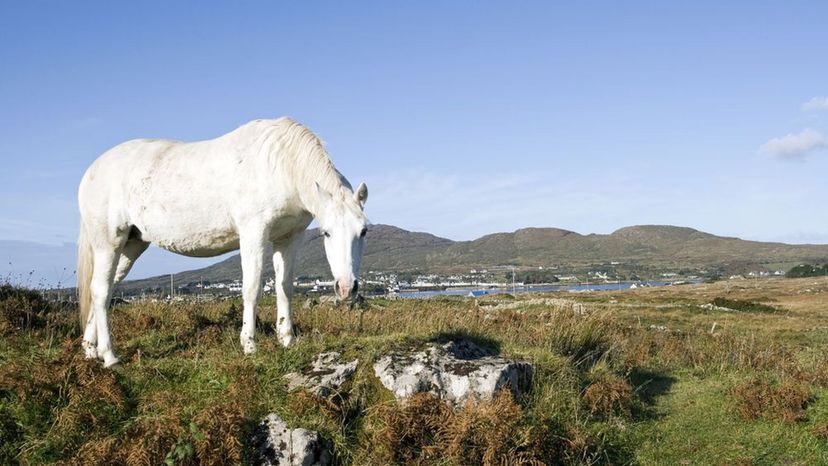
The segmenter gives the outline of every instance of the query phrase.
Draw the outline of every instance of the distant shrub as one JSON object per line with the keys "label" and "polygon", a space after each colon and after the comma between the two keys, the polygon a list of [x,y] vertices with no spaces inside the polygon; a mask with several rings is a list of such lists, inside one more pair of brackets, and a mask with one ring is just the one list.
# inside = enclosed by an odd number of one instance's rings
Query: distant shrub
{"label": "distant shrub", "polygon": [[[559,281],[559,279],[552,270],[531,270],[529,271],[517,272],[515,278],[516,280],[526,284],[555,283]],[[507,274],[507,279],[511,279],[511,274]]]}
{"label": "distant shrub", "polygon": [[788,278],[794,278],[811,277],[828,275],[828,264],[819,265],[801,264],[790,269],[785,276]]}
{"label": "distant shrub", "polygon": [[775,307],[768,305],[751,301],[748,301],[729,299],[721,297],[716,297],[712,302],[713,306],[723,307],[742,312],[757,313],[778,313],[783,311]]}
{"label": "distant shrub", "polygon": [[50,305],[38,291],[13,286],[9,284],[2,284],[0,288],[0,335],[5,334],[15,329],[27,329],[43,327],[46,322],[47,314],[50,310]]}

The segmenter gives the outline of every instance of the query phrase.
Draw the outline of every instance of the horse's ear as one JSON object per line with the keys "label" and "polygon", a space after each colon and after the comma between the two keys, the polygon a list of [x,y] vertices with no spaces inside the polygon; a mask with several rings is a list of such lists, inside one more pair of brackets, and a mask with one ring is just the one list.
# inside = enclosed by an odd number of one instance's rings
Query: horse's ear
{"label": "horse's ear", "polygon": [[354,194],[355,198],[362,208],[364,205],[367,200],[368,196],[368,191],[367,187],[363,181],[358,187]]}
{"label": "horse's ear", "polygon": [[332,195],[326,190],[320,186],[318,182],[315,182],[315,188],[317,199],[321,204],[325,205],[332,201]]}

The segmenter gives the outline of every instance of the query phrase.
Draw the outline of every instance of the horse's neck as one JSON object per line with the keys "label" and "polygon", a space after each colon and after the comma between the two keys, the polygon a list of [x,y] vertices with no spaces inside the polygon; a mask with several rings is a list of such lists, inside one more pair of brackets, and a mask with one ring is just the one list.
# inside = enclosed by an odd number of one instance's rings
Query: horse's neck
{"label": "horse's neck", "polygon": [[[291,190],[287,198],[299,208],[317,218],[324,213],[317,192],[316,184],[335,196],[341,194],[343,189],[350,188],[349,184],[335,168],[319,140],[310,131],[298,124],[287,119],[279,119],[274,122],[256,123],[244,126],[237,136],[246,139],[259,139],[259,153],[267,158],[265,162],[268,169],[276,169],[279,184]],[[279,154],[272,151],[274,146],[278,147]]]}
{"label": "horse's neck", "polygon": [[326,157],[322,160],[316,160],[311,164],[303,165],[303,161],[294,159],[294,163],[299,166],[292,167],[292,174],[288,174],[293,180],[292,184],[295,196],[301,204],[303,209],[309,213],[315,218],[319,218],[324,213],[319,197],[316,184],[334,196],[338,196],[343,190],[348,188],[347,182],[331,163],[324,154],[317,154],[313,157]]}

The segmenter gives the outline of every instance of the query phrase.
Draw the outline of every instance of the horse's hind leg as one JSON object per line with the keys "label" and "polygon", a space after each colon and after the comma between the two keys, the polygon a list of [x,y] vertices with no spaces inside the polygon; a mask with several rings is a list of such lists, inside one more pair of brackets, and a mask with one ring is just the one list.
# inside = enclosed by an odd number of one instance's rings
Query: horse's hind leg
{"label": "horse's hind leg", "polygon": [[90,310],[86,321],[82,345],[84,349],[86,359],[97,359],[98,355],[97,348],[97,327],[94,310]]}
{"label": "horse's hind leg", "polygon": [[97,356],[104,360],[104,367],[109,367],[119,362],[113,351],[111,344],[107,311],[110,302],[116,269],[120,253],[116,248],[102,247],[95,247],[93,251],[93,269],[90,287],[92,299],[91,311],[94,315],[94,324],[97,335]]}
{"label": "horse's hind leg", "polygon": [[[121,253],[117,255],[118,259],[116,271],[113,282],[113,286],[118,284],[127,275],[134,264],[135,260],[147,249],[149,243],[138,239],[130,238],[123,247]],[[96,314],[93,308],[89,314],[85,328],[83,340],[83,345],[87,359],[94,359],[100,356],[96,347],[98,328],[96,318]],[[109,301],[106,302],[108,307]]]}
{"label": "horse's hind leg", "polygon": [[140,240],[141,239],[130,238],[123,247],[120,254],[114,279],[114,285],[120,283],[127,275],[137,259],[148,247],[150,243]]}

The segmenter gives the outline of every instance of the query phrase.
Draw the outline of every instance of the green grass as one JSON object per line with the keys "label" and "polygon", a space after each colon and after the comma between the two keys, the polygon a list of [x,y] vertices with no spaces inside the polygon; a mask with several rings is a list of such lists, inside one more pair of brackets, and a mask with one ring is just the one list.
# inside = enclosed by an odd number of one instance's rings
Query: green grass
{"label": "green grass", "polygon": [[817,423],[828,421],[828,390],[822,389],[814,396],[816,400],[808,409],[809,420],[798,423],[788,423],[778,419],[763,419],[747,422],[735,416],[726,393],[739,377],[732,375],[713,376],[700,378],[690,375],[680,376],[658,403],[654,419],[641,423],[634,428],[639,443],[637,459],[644,464],[683,464],[702,465],[713,464],[800,465],[828,464],[828,445],[810,432]]}
{"label": "green grass", "polygon": [[[500,310],[488,310],[470,298],[448,297],[426,300],[373,300],[361,311],[321,304],[304,310],[301,302],[295,303],[295,317],[300,336],[291,349],[281,348],[272,329],[272,298],[260,304],[259,353],[245,358],[239,346],[240,302],[232,300],[203,303],[134,303],[112,309],[113,338],[124,367],[112,372],[82,358],[76,310],[52,308],[31,294],[9,290],[0,307],[0,463],[40,464],[73,462],[80,464],[236,464],[250,461],[244,447],[255,425],[266,413],[276,412],[292,426],[317,430],[333,445],[336,464],[499,464],[503,461],[530,464],[828,464],[828,442],[816,433],[828,423],[828,363],[824,358],[828,337],[827,315],[821,311],[824,295],[803,294],[800,289],[733,289],[719,285],[578,296],[587,312],[575,313],[571,305],[540,305],[534,297],[485,298],[486,306],[518,302]],[[474,339],[509,357],[529,359],[537,368],[531,392],[518,401],[502,397],[453,412],[428,397],[400,406],[373,374],[372,363],[385,353],[462,336]],[[361,360],[354,379],[330,399],[319,399],[304,391],[288,393],[283,375],[305,368],[318,352],[331,350]],[[754,400],[737,388],[764,376],[779,386],[798,387],[811,395],[800,416],[788,419],[770,413],[751,420],[741,417],[736,407],[740,403],[756,403],[759,411],[781,400]],[[698,306],[720,295],[747,302],[773,300],[785,313],[705,311]]]}

